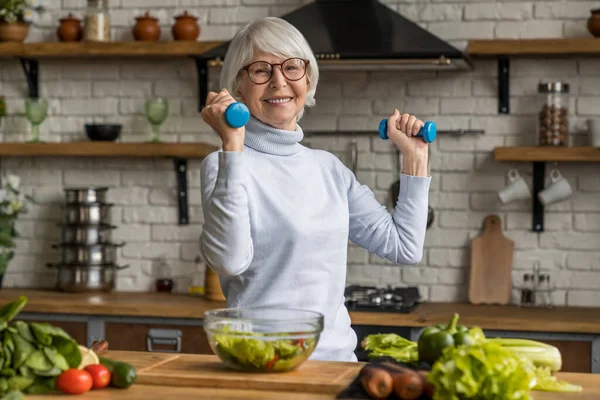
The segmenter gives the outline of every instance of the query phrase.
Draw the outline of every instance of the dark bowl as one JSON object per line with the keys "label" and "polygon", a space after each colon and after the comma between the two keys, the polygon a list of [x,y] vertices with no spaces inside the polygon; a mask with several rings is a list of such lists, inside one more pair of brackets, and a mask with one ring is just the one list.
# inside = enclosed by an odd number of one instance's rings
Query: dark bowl
{"label": "dark bowl", "polygon": [[85,124],[85,130],[88,137],[91,141],[115,141],[119,137],[121,132],[122,126],[121,124]]}

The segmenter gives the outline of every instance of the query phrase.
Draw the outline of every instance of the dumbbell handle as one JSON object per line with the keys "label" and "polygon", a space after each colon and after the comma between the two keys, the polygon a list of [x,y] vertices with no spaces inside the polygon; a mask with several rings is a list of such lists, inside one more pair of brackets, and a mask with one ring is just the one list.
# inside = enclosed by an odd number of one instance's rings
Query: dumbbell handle
{"label": "dumbbell handle", "polygon": [[250,117],[250,113],[249,110],[245,104],[238,102],[229,105],[226,110],[224,114],[225,120],[230,127],[235,128],[239,128],[246,125]]}
{"label": "dumbbell handle", "polygon": [[[435,139],[437,135],[437,129],[435,123],[431,121],[427,121],[424,125],[415,136],[422,137],[424,141],[428,143],[432,143]],[[389,139],[387,134],[388,120],[384,119],[380,121],[379,130],[379,136],[385,140]]]}

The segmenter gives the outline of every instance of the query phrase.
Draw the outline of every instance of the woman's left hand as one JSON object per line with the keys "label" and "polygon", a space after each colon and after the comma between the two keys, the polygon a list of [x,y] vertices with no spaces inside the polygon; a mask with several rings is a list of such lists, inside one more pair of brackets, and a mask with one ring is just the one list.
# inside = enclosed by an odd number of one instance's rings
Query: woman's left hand
{"label": "woman's left hand", "polygon": [[388,120],[388,136],[393,142],[402,154],[403,158],[403,173],[410,175],[427,176],[427,162],[428,144],[420,138],[414,137],[424,125],[424,122],[409,114],[402,114],[396,109],[392,115]]}

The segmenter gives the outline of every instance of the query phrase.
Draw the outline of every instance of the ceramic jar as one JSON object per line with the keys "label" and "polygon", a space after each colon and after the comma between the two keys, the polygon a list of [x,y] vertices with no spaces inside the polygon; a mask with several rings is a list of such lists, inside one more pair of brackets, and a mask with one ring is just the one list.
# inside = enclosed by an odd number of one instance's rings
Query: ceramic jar
{"label": "ceramic jar", "polygon": [[161,30],[157,18],[151,16],[147,11],[143,16],[136,17],[136,23],[132,30],[133,35],[136,41],[157,41],[160,37]]}
{"label": "ceramic jar", "polygon": [[587,23],[587,28],[590,33],[596,38],[600,38],[600,8],[597,8],[590,11],[591,15],[588,20]]}
{"label": "ceramic jar", "polygon": [[175,17],[176,21],[172,28],[172,32],[174,40],[191,41],[195,41],[198,37],[200,33],[200,27],[197,21],[198,18],[192,15],[188,14],[185,10],[184,13],[180,15]]}
{"label": "ceramic jar", "polygon": [[57,35],[59,40],[63,42],[81,41],[83,36],[83,29],[81,25],[81,20],[75,17],[69,12],[68,16],[59,20],[60,24],[57,30]]}

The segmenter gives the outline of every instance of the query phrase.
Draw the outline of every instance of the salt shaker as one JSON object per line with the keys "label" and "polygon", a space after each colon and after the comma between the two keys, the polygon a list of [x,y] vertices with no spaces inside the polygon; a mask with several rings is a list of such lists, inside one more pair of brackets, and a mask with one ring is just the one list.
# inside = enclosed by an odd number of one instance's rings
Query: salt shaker
{"label": "salt shaker", "polygon": [[521,291],[521,306],[531,306],[535,305],[535,292],[534,287],[535,283],[533,274],[526,273],[528,274],[524,274],[523,281],[524,279],[524,285]]}
{"label": "salt shaker", "polygon": [[553,305],[552,300],[552,296],[550,282],[550,278],[549,274],[545,273],[539,276],[539,288],[538,290],[540,295],[539,304],[546,307],[552,307]]}

